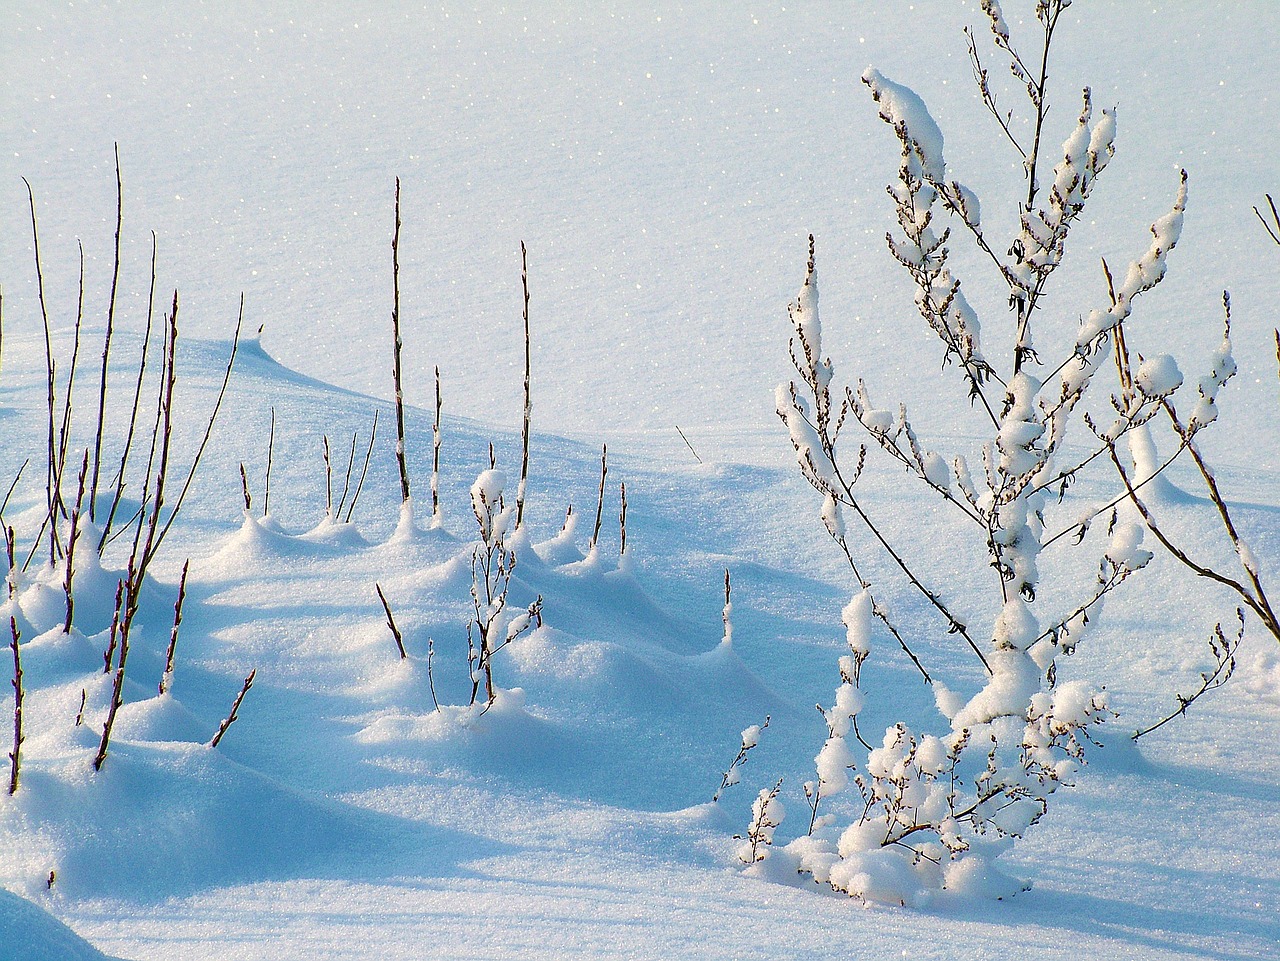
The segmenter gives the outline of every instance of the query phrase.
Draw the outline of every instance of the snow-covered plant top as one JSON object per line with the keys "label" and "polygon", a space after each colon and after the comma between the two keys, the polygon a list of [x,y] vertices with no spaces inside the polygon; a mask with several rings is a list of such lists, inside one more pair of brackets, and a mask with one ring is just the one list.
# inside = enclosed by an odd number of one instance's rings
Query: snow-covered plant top
{"label": "snow-covered plant top", "polygon": [[[1027,91],[1034,142],[1022,145],[997,109],[975,46],[970,49],[983,99],[1026,164],[1026,195],[1020,199],[1017,236],[997,243],[984,233],[978,197],[948,174],[941,131],[918,94],[871,68],[861,77],[901,148],[897,180],[889,186],[898,230],[888,238],[889,251],[914,282],[916,309],[960,370],[969,399],[988,421],[989,438],[974,451],[947,456],[924,446],[905,407],[877,408],[864,382],[833,393],[834,364],[824,355],[813,241],[804,285],[790,307],[792,360],[800,379],[778,387],[776,401],[803,475],[822,497],[820,520],[848,559],[858,590],[843,614],[850,650],[840,661],[841,682],[825,715],[829,735],[816,757],[817,778],[804,786],[810,809],[809,829],[779,852],[796,870],[841,891],[867,899],[916,904],[940,889],[1007,895],[1018,889],[991,862],[1044,815],[1051,796],[1073,776],[1093,727],[1109,715],[1106,693],[1078,681],[1058,683],[1058,657],[1073,652],[1115,588],[1149,562],[1140,518],[1118,499],[1066,524],[1052,521],[1077,473],[1128,440],[1136,463],[1150,447],[1145,425],[1184,383],[1176,362],[1166,355],[1149,357],[1130,375],[1122,334],[1136,298],[1160,282],[1180,233],[1187,194],[1185,172],[1170,212],[1152,224],[1150,245],[1102,295],[1105,307],[1055,301],[1054,315],[1073,310],[1083,319],[1077,331],[1038,348],[1032,332],[1046,313],[1045,288],[1063,257],[1068,235],[1114,153],[1115,111],[1095,111],[1089,90],[1055,160],[1043,147],[1048,53],[1066,1],[1045,0],[1034,7],[1043,45],[1028,70],[996,1],[985,0],[993,40]],[[973,567],[992,569],[988,593],[951,598],[919,574],[919,558],[897,549],[856,487],[869,447],[880,450],[949,503],[971,533]],[[968,647],[987,680],[968,696],[953,692],[927,661],[927,647],[909,640],[871,585],[845,529],[848,514],[865,529],[948,632]],[[934,690],[941,719],[903,718],[871,742],[857,726],[865,702],[859,679],[877,629],[888,633]],[[982,344],[980,320],[950,265],[952,233],[938,223],[946,212],[990,260],[1013,319],[1013,354],[1004,365]],[[1066,610],[1042,610],[1042,552],[1073,543],[1098,552],[1095,576],[1087,583],[1055,584],[1054,597],[1073,596]],[[1097,423],[1080,402],[1113,355],[1124,382],[1108,423]],[[1226,340],[1202,384],[1191,428],[1209,423],[1216,391],[1234,368]],[[752,824],[751,864],[768,855],[775,825],[763,793]],[[1106,518],[1107,543],[1084,542],[1090,521]],[[1067,460],[1067,438],[1090,452]],[[1142,483],[1162,468],[1139,463]],[[1052,180],[1039,184],[1040,168],[1052,162]],[[857,427],[865,437],[859,444],[847,437]],[[867,751],[855,758],[855,740]],[[975,617],[992,618],[981,630]]]}

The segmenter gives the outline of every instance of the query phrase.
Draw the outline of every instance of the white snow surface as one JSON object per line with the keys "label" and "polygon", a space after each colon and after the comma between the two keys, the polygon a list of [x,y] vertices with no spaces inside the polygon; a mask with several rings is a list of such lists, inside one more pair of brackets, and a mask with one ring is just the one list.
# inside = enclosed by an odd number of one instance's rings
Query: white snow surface
{"label": "white snow surface", "polygon": [[[823,342],[840,375],[912,410],[935,480],[982,425],[914,313],[911,288],[883,250],[897,149],[859,78],[869,63],[912,87],[945,131],[949,170],[983,198],[984,231],[1013,237],[1020,168],[976,100],[960,27],[989,28],[979,3],[817,5],[468,3],[173,5],[16,0],[0,33],[1,485],[33,458],[4,516],[28,547],[44,513],[44,355],[24,175],[35,195],[56,355],[70,357],[80,239],[84,242],[86,306],[77,415],[85,432],[111,277],[117,141],[125,186],[114,397],[128,393],[146,314],[151,228],[158,234],[158,306],[182,290],[176,457],[186,468],[219,385],[242,289],[246,335],[210,450],[144,594],[125,698],[104,770],[90,766],[110,690],[101,665],[121,547],[84,578],[73,633],[62,635],[59,587],[33,575],[21,602],[28,733],[18,794],[0,794],[0,959],[749,958],[1276,958],[1280,927],[1280,651],[1251,624],[1234,679],[1134,747],[1127,733],[1166,714],[1211,666],[1204,639],[1236,606],[1159,555],[1118,592],[1061,673],[1064,694],[1105,684],[1115,718],[1045,817],[998,865],[1031,889],[1001,902],[979,896],[1006,880],[969,863],[952,896],[914,908],[876,907],[735,859],[757,792],[783,777],[781,843],[803,834],[804,797],[842,655],[869,647],[857,723],[873,742],[904,706],[962,708],[983,686],[968,654],[878,557],[868,569],[878,598],[921,635],[925,661],[954,669],[945,688],[930,690],[882,629],[825,531],[774,410],[774,386],[788,376],[786,307],[802,277],[811,232],[823,275]],[[1144,253],[1186,167],[1191,197],[1165,282],[1144,296],[1125,332],[1154,393],[1206,362],[1221,340],[1221,290],[1232,289],[1231,354],[1241,373],[1215,399],[1218,420],[1196,440],[1214,462],[1256,570],[1280,570],[1280,425],[1272,337],[1277,257],[1250,208],[1276,189],[1279,10],[1271,3],[1137,5],[1117,0],[1070,6],[1060,28],[1053,120],[1069,123],[1086,82],[1099,109],[1119,106],[1116,151],[1071,242],[1035,347],[1074,343],[1082,315],[1108,302],[1099,256],[1118,270]],[[512,611],[543,597],[543,624],[495,655],[498,701],[486,712],[466,707],[474,480],[491,466],[518,477],[522,368],[520,240],[528,243],[535,411],[526,528],[513,533]],[[894,539],[958,532],[937,493],[872,457],[864,484]],[[392,196],[402,177],[401,288],[413,512],[401,512],[390,385]],[[1183,544],[1222,565],[1237,557],[1182,466],[1159,498]],[[332,443],[337,498],[352,432],[359,432],[356,473],[376,407],[379,439],[352,523],[326,516],[321,434]],[[442,528],[428,530],[434,365],[444,386]],[[926,554],[920,573],[955,597],[990,576],[971,557]],[[1013,345],[1003,298],[965,281],[991,357]],[[192,565],[171,694],[157,697],[179,571]],[[746,729],[759,738],[734,787],[709,802]],[[206,746],[251,667],[258,676],[220,747]],[[599,548],[588,553],[604,441],[610,463]],[[269,517],[260,516],[270,408],[277,416]],[[0,650],[0,745],[9,751],[8,649]],[[724,568],[733,574],[732,645],[721,645]],[[373,585],[392,606],[409,654],[400,660]],[[627,553],[620,557],[618,480],[627,482]],[[1002,17],[1025,35],[1030,5],[1009,2]],[[1076,505],[1107,497],[1083,481]],[[256,500],[243,512],[240,463]],[[984,265],[957,252],[956,276]]]}

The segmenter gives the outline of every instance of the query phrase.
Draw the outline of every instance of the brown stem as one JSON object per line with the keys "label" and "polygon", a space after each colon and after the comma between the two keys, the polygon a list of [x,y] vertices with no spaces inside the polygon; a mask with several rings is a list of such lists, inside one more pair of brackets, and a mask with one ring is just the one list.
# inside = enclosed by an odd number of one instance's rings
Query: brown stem
{"label": "brown stem", "polygon": [[525,359],[523,389],[524,393],[524,401],[522,427],[522,456],[520,477],[517,492],[516,529],[523,527],[524,509],[528,476],[531,410],[531,342],[529,320],[529,305],[530,299],[528,281],[526,245],[521,241],[522,268],[523,310]]}
{"label": "brown stem", "polygon": [[384,610],[388,626],[392,632],[401,660],[408,659],[402,635],[395,621],[389,604],[379,584],[375,583],[375,588]]}
{"label": "brown stem", "polygon": [[376,408],[371,433],[359,481],[347,511],[346,521],[350,522],[364,483],[368,468],[375,439],[378,420],[378,412]]}
{"label": "brown stem", "polygon": [[151,276],[147,318],[130,419],[116,480],[116,484],[111,506],[99,540],[97,550],[100,555],[112,538],[111,531],[115,516],[122,498],[125,485],[126,468],[135,433],[153,325],[156,273],[157,247],[156,236],[153,230],[152,235],[153,246],[151,262]]}
{"label": "brown stem", "polygon": [[183,611],[189,563],[189,559],[184,562],[181,574],[177,597],[174,610],[174,618],[167,650],[165,668],[158,689],[158,694],[163,695],[170,689],[175,665],[175,653]]}
{"label": "brown stem", "polygon": [[230,713],[221,723],[210,743],[210,748],[216,748],[229,728],[238,718],[238,711],[246,694],[252,686],[256,676],[256,669],[252,669],[245,679],[242,688],[233,703]]}
{"label": "brown stem", "polygon": [[114,149],[117,186],[117,216],[114,251],[113,272],[100,374],[100,384],[89,507],[91,521],[95,518],[96,496],[99,480],[109,361],[121,259],[122,206],[122,185],[118,143]]}
{"label": "brown stem", "polygon": [[12,684],[15,694],[13,751],[9,754],[11,769],[9,795],[14,795],[18,789],[21,757],[21,746],[25,739],[23,731],[23,704],[24,698],[23,675],[20,653],[20,636],[15,617],[10,616],[11,636],[11,647],[13,662],[13,675]]}
{"label": "brown stem", "polygon": [[601,469],[598,498],[597,512],[589,547],[595,548],[598,538],[602,520],[603,500],[608,467],[607,466],[607,444],[602,446]]}
{"label": "brown stem", "polygon": [[65,602],[65,614],[63,633],[69,635],[72,625],[74,606],[73,584],[75,547],[80,535],[80,524],[81,512],[85,491],[86,476],[89,464],[89,452],[86,447],[79,475],[77,496],[72,516],[67,548],[64,586]]}
{"label": "brown stem", "polygon": [[395,225],[392,244],[393,260],[393,307],[392,318],[394,342],[393,349],[393,372],[396,408],[397,436],[396,452],[400,475],[402,502],[408,503],[410,496],[410,486],[406,463],[402,372],[401,359],[402,342],[400,327],[399,266],[398,252],[401,222],[400,215],[400,181],[397,176],[395,183]]}

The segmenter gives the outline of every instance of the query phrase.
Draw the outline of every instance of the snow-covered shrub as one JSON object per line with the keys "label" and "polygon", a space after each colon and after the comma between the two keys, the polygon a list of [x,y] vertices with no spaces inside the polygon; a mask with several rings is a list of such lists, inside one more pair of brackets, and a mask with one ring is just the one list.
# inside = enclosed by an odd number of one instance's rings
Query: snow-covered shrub
{"label": "snow-covered shrub", "polygon": [[492,671],[492,658],[499,651],[540,622],[542,599],[538,598],[526,609],[514,611],[507,610],[507,598],[517,558],[515,553],[508,545],[508,538],[515,530],[517,513],[515,507],[507,505],[504,498],[505,478],[498,470],[490,468],[479,475],[471,488],[471,503],[479,529],[479,539],[473,550],[471,561],[473,617],[468,627],[472,683],[471,704],[476,703],[483,680],[486,704],[492,704],[497,696]]}
{"label": "snow-covered shrub", "polygon": [[780,779],[770,788],[761,789],[752,806],[752,817],[746,834],[735,838],[743,843],[739,845],[738,856],[742,863],[749,865],[756,864],[767,859],[769,850],[773,843],[774,833],[784,820],[785,810],[783,803],[778,797],[782,784]]}
{"label": "snow-covered shrub", "polygon": [[[919,95],[870,68],[862,79],[901,150],[898,176],[889,188],[898,230],[887,238],[890,253],[914,283],[915,307],[942,344],[944,366],[954,364],[963,390],[988,426],[988,439],[972,451],[947,456],[924,445],[905,406],[877,408],[864,382],[834,391],[834,366],[824,354],[812,237],[806,279],[789,313],[794,330],[790,351],[799,380],[779,387],[775,398],[803,475],[822,497],[821,522],[846,556],[859,589],[843,614],[850,652],[840,659],[841,681],[826,717],[828,736],[816,758],[817,778],[804,787],[811,808],[810,831],[785,848],[799,872],[854,896],[897,903],[919,903],[941,888],[1003,896],[1019,889],[992,862],[1045,814],[1050,798],[1081,764],[1091,729],[1109,715],[1106,693],[1078,681],[1058,683],[1058,655],[1073,653],[1114,589],[1149,562],[1140,519],[1117,501],[1058,521],[1063,497],[1080,472],[1126,443],[1145,478],[1160,465],[1140,464],[1148,424],[1183,383],[1175,362],[1165,356],[1149,357],[1101,423],[1097,404],[1082,403],[1120,338],[1136,298],[1162,281],[1168,253],[1178,241],[1187,194],[1185,172],[1171,210],[1152,225],[1150,247],[1094,297],[1103,304],[1093,309],[1061,292],[1049,311],[1045,292],[1064,255],[1067,237],[1114,153],[1115,113],[1095,108],[1088,90],[1055,159],[1044,144],[1049,50],[1067,0],[1041,0],[1034,5],[1043,45],[1034,58],[1022,58],[996,0],[982,0],[992,38],[1029,101],[1031,142],[1021,143],[997,103],[971,33],[970,51],[982,99],[1025,162],[1025,191],[1017,198],[1019,227],[1011,241],[987,237],[977,196],[947,171],[942,133]],[[896,546],[858,488],[868,449],[877,449],[945,501],[969,531],[973,565],[992,568],[989,593],[951,597],[922,577],[920,559]],[[967,649],[986,676],[981,688],[962,695],[963,677],[942,679],[877,595],[846,531],[846,518],[863,528],[948,633]],[[862,668],[877,632],[889,635],[929,684],[941,717],[901,718],[874,747],[859,730]],[[1003,361],[983,343],[980,321],[950,263],[952,228],[940,225],[945,214],[993,265],[994,284],[1011,310],[1011,355]],[[1042,592],[1041,553],[1072,545],[1099,553],[1093,580]],[[1107,519],[1107,542],[1087,536],[1096,517]],[[1074,595],[1062,609],[1044,611],[1047,596]],[[1046,322],[1060,317],[1083,318],[1072,332]],[[1068,458],[1067,437],[1087,451]],[[1050,161],[1053,165],[1048,185],[1039,180]],[[857,792],[851,802],[829,802]]]}

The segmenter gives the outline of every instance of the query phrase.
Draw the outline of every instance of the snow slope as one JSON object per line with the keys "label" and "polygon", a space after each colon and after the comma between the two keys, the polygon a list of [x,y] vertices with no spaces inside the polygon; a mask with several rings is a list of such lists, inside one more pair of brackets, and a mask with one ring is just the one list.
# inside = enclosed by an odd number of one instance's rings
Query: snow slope
{"label": "snow slope", "polygon": [[[940,901],[922,911],[871,907],[817,889],[742,877],[732,855],[755,791],[784,775],[794,820],[825,727],[811,705],[831,696],[851,584],[774,420],[772,386],[786,374],[786,302],[801,279],[807,232],[818,234],[829,348],[842,370],[918,407],[938,394],[933,357],[882,246],[894,148],[857,78],[869,61],[920,91],[947,132],[947,158],[982,195],[1017,182],[1015,165],[991,159],[958,28],[979,16],[971,6],[936,3],[749,8],[708,4],[416,8],[392,3],[355,15],[281,3],[259,8],[19,4],[3,39],[0,273],[4,294],[0,478],[43,456],[43,356],[22,174],[36,194],[57,355],[69,356],[77,237],[85,240],[89,330],[99,336],[110,277],[114,200],[111,141],[120,141],[126,193],[119,356],[138,355],[153,225],[159,234],[161,288],[183,290],[180,459],[190,458],[218,384],[241,288],[248,332],[208,459],[148,591],[113,750],[99,775],[89,765],[109,693],[101,671],[118,548],[65,637],[56,587],[23,605],[29,735],[19,795],[0,799],[0,886],[0,958],[73,957],[50,913],[107,953],[128,958],[618,957],[1267,958],[1280,942],[1280,648],[1251,631],[1234,681],[1134,749],[1125,734],[1167,710],[1205,666],[1202,636],[1233,606],[1160,559],[1131,586],[1069,666],[1074,676],[1108,683],[1118,712],[1092,762],[1005,865],[1033,888],[1009,902]],[[1216,342],[1220,288],[1232,287],[1241,365],[1210,448],[1264,571],[1280,566],[1280,463],[1270,337],[1274,260],[1248,207],[1273,187],[1276,11],[1266,2],[1153,9],[1118,3],[1073,5],[1062,46],[1061,117],[1075,109],[1074,85],[1120,107],[1120,147],[1061,286],[1096,285],[1096,257],[1132,258],[1188,166],[1193,194],[1183,241],[1142,315],[1182,357]],[[518,464],[520,239],[529,243],[536,383],[529,544],[521,545],[512,603],[544,597],[545,626],[502,651],[495,668],[504,694],[486,715],[463,711],[473,527],[466,491],[490,456],[514,479]],[[404,178],[403,288],[416,526],[400,527],[388,404],[391,180]],[[380,438],[352,525],[325,524],[321,434],[343,455],[354,430],[364,443],[377,407]],[[873,663],[871,728],[930,698],[904,660],[888,652]],[[887,466],[868,476],[894,537],[912,538],[920,518],[948,522]],[[445,387],[443,529],[429,529],[430,367],[439,363]],[[172,694],[156,697],[179,569],[189,555],[192,572]],[[742,729],[772,718],[737,787],[708,804]],[[1206,552],[1223,552],[1200,501],[1168,498],[1178,529]],[[36,470],[4,515],[30,544],[45,498]],[[877,560],[872,573],[913,627],[927,632],[928,614]],[[940,556],[923,573],[957,593],[979,576],[961,556]],[[611,463],[600,550],[588,559],[602,441]],[[205,746],[251,667],[258,678],[221,746]],[[979,682],[951,638],[928,636],[923,653]],[[277,413],[270,519],[259,518],[270,409]],[[734,644],[721,646],[722,570],[734,580]],[[400,661],[373,587],[386,591],[410,653]],[[963,439],[973,430],[961,397],[935,434]],[[629,557],[619,560],[617,480],[627,481]],[[241,462],[256,502],[243,518]],[[572,502],[577,532],[557,534]]]}

